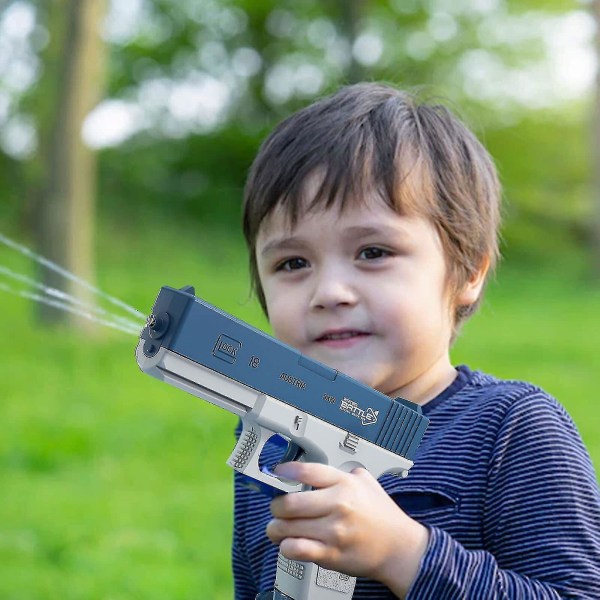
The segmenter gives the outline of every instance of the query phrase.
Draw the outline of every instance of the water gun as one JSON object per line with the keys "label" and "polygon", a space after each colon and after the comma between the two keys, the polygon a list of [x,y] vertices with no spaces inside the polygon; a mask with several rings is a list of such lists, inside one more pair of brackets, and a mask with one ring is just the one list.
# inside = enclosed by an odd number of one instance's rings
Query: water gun
{"label": "water gun", "polygon": [[[418,405],[401,398],[393,399],[321,363],[307,357],[284,343],[196,297],[193,286],[177,289],[164,286],[159,292],[136,349],[136,359],[142,371],[241,417],[242,430],[227,464],[250,478],[260,487],[291,493],[309,489],[300,483],[277,477],[268,466],[259,465],[260,454],[271,436],[278,435],[286,441],[287,447],[282,462],[297,460],[331,465],[347,473],[361,466],[377,478],[386,472],[405,477],[413,464],[413,457],[428,424]],[[274,590],[260,593],[256,600],[350,600],[357,579],[310,563],[290,560],[279,553]]]}

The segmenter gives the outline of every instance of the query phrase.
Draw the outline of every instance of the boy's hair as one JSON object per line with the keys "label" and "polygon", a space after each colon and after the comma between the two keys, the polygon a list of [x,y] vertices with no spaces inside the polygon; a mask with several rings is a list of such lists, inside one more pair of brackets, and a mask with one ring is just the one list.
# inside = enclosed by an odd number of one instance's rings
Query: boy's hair
{"label": "boy's hair", "polygon": [[[251,283],[263,309],[267,315],[266,301],[258,273],[255,248],[260,226],[276,207],[281,204],[293,227],[303,210],[337,207],[340,211],[349,204],[376,194],[399,215],[418,215],[428,218],[437,229],[446,257],[449,288],[454,294],[473,276],[488,258],[493,269],[498,257],[498,230],[500,218],[500,185],[492,159],[473,133],[444,106],[422,102],[414,95],[383,84],[362,83],[345,87],[299,111],[279,124],[263,143],[253,163],[246,183],[243,210],[243,230],[248,248]],[[456,333],[461,322],[476,310],[479,300],[473,305],[455,307],[454,329]],[[314,198],[307,204],[303,200],[307,180],[316,175],[320,183]]]}

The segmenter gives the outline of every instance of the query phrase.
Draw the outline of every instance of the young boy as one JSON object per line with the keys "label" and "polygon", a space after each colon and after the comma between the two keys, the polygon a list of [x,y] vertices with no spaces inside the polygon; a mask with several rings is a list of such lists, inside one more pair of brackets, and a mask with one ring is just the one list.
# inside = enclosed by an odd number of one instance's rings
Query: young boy
{"label": "young boy", "polygon": [[[591,462],[574,425],[564,409],[544,391],[528,383],[501,380],[450,362],[449,349],[460,326],[479,304],[488,273],[496,261],[500,190],[492,160],[473,134],[445,108],[419,103],[408,94],[385,85],[363,84],[348,87],[304,109],[281,123],[263,144],[249,174],[244,205],[244,225],[254,286],[276,337],[312,357],[392,397],[400,396],[418,403],[431,421],[407,479],[384,476],[378,481],[362,468],[347,474],[322,464],[286,463],[276,468],[279,475],[313,486],[315,490],[269,500],[236,480],[233,560],[236,600],[254,600],[257,593],[273,588],[278,548],[290,559],[309,561],[359,578],[353,597],[375,599],[600,598],[600,494]],[[265,461],[278,462],[278,449],[265,450]]]}

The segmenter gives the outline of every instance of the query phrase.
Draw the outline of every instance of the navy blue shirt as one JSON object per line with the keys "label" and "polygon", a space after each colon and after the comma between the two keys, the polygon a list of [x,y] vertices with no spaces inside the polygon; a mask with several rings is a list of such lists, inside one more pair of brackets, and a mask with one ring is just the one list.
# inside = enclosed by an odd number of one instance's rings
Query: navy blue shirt
{"label": "navy blue shirt", "polygon": [[[378,481],[404,511],[430,529],[430,541],[407,600],[571,598],[600,599],[600,493],[591,461],[575,426],[565,409],[543,390],[528,383],[502,380],[461,366],[454,382],[440,395],[422,407],[430,422],[406,480],[385,474]],[[265,529],[271,517],[269,509],[270,499],[243,485],[241,476],[235,475],[234,534],[232,556],[236,600],[254,600],[256,593],[273,588],[278,550],[266,537]],[[353,599],[394,599],[390,591],[378,582],[359,577]],[[276,463],[282,450],[274,445],[264,451],[266,462]]]}

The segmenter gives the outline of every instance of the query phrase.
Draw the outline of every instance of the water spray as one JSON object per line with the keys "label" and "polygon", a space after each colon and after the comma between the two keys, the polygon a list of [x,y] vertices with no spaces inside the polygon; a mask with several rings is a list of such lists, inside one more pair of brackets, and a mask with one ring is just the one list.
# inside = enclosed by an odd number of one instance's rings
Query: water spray
{"label": "water spray", "polygon": [[137,318],[133,319],[115,314],[93,304],[83,301],[64,291],[45,285],[26,275],[15,272],[4,266],[0,265],[0,275],[39,290],[41,293],[20,289],[16,289],[5,283],[0,283],[0,290],[18,296],[44,304],[77,315],[102,325],[116,329],[126,333],[138,335],[145,320],[145,315],[117,298],[106,293],[70,272],[59,265],[32,251],[28,248],[0,234],[0,242],[67,279],[88,290]]}
{"label": "water spray", "polygon": [[145,321],[146,315],[118,299],[100,290],[88,282],[82,279],[55,263],[30,250],[30,249],[6,237],[0,233],[0,242],[1,242],[12,249],[17,251],[38,263],[55,272],[67,279],[103,298],[113,304],[132,314],[143,321]]}

